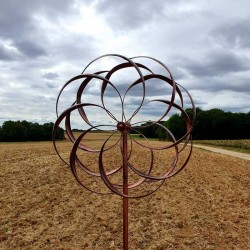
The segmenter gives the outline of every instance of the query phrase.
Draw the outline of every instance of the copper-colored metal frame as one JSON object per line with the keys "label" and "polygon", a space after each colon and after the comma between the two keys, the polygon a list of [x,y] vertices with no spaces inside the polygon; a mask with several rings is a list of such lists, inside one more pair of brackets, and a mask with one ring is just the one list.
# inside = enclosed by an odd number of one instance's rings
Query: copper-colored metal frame
{"label": "copper-colored metal frame", "polygon": [[[190,95],[185,88],[175,82],[170,70],[161,62],[151,57],[142,56],[138,57],[128,58],[124,56],[115,54],[109,54],[97,58],[88,64],[81,74],[72,78],[64,85],[59,93],[56,103],[56,109],[57,117],[52,134],[54,147],[58,155],[64,163],[68,165],[77,181],[82,187],[92,192],[99,194],[108,194],[113,193],[123,197],[123,249],[128,250],[128,198],[141,198],[151,194],[160,188],[166,179],[172,177],[178,173],[185,167],[189,160],[192,152],[192,141],[191,134],[193,127],[196,112],[194,103]],[[162,146],[153,146],[139,130],[141,122],[132,123],[133,119],[143,106],[149,103],[158,103],[166,105],[166,110],[158,120],[147,124],[147,126],[157,125],[165,130],[172,142]],[[172,88],[170,100],[160,99],[145,101],[146,89],[145,82],[150,79],[157,79],[163,81]],[[180,139],[176,139],[170,130],[160,123],[169,113],[172,108],[179,110],[186,124],[186,132]],[[132,83],[128,87],[123,97],[122,97],[117,88],[110,80],[111,76],[116,72],[125,68],[134,68],[137,72],[139,77]],[[154,150],[162,150],[174,148],[175,158],[162,176],[156,176],[150,175],[154,166]],[[129,161],[133,148],[132,149],[133,142],[149,150],[151,157],[149,169],[145,172],[141,171]],[[65,160],[60,154],[55,139],[56,131],[63,119],[65,122],[66,133],[73,144],[70,154],[69,160]],[[75,102],[67,109],[59,115],[58,108],[60,97],[67,86],[78,80],[83,80],[78,89]],[[134,86],[141,84],[143,92],[142,99],[138,107],[131,116],[127,119],[124,108],[124,101],[129,91],[132,91]],[[107,86],[112,87],[119,97],[122,107],[122,121],[118,120],[105,106],[104,97]],[[121,151],[123,162],[122,166],[116,168],[106,173],[103,161],[103,153],[108,150],[116,146],[120,142]],[[102,130],[103,127],[110,127],[110,135],[104,142],[100,150],[89,147],[84,144],[85,135],[94,130]],[[94,126],[88,118],[85,111],[86,107],[92,107],[99,108],[107,113],[115,122],[117,126],[107,125],[102,125]],[[82,102],[82,97],[86,86],[97,79],[102,81],[101,90],[101,105],[90,103]],[[125,62],[119,64],[108,71],[100,71],[93,74],[85,73],[86,69],[95,62],[104,57],[116,57],[124,60]],[[109,192],[103,192],[90,189],[87,185],[82,182],[77,173],[76,165],[83,171],[93,176],[100,177],[108,188]],[[82,150],[91,153],[95,153],[99,154],[99,172],[94,172],[78,159],[77,155],[77,150]],[[72,131],[70,119],[72,111],[78,111],[84,123],[90,128],[83,132],[76,139]],[[130,195],[129,190],[134,189],[145,182],[159,182],[159,185],[154,189],[139,195]],[[153,61],[161,66],[168,75],[154,74],[153,71],[144,65],[135,61],[142,58]],[[112,184],[108,177],[122,170],[123,183],[119,184]],[[191,115],[186,112],[184,108],[183,92],[187,95],[191,104]],[[186,159],[182,165],[177,167],[179,156],[186,147],[189,152]],[[139,176],[139,180],[131,184],[128,181],[128,168]],[[129,135],[131,131],[138,133],[148,142],[147,146]],[[116,133],[120,133],[119,139],[112,145],[108,147],[106,146],[110,138]],[[128,137],[131,145],[130,150],[128,150]],[[143,76],[141,69],[149,73]],[[180,104],[175,103],[177,94]],[[187,146],[190,141],[190,147]]]}

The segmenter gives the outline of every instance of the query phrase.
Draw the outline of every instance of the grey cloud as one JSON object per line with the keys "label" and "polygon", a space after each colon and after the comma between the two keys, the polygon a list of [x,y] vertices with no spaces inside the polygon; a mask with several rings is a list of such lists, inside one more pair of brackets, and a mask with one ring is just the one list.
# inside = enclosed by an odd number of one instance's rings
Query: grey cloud
{"label": "grey cloud", "polygon": [[140,116],[140,114],[147,115],[151,117],[157,118],[155,117],[159,118],[163,115],[166,110],[166,109],[161,108],[163,109],[158,108],[152,109],[153,108],[143,109],[143,108],[138,112],[138,116]]}
{"label": "grey cloud", "polygon": [[201,108],[205,106],[206,104],[207,106],[207,102],[205,101],[194,98],[194,95],[191,96],[193,96],[193,100],[196,108],[199,108],[197,107]]}
{"label": "grey cloud", "polygon": [[246,93],[250,94],[250,79],[249,72],[250,71],[246,70],[242,72],[230,72],[226,74],[223,74],[199,76],[200,77],[193,76],[189,79],[184,81],[188,84],[183,85],[189,90],[197,90],[213,92],[217,92],[225,90],[230,90],[235,92],[236,93]]}
{"label": "grey cloud", "polygon": [[17,41],[13,42],[13,45],[23,54],[29,57],[36,57],[44,55],[46,55],[46,51],[40,45],[35,42],[29,41],[25,41],[26,40],[22,41]]}
{"label": "grey cloud", "polygon": [[[156,96],[164,96],[168,95],[172,93],[172,87],[168,84],[160,80],[156,79],[145,80],[145,96],[151,97]],[[143,94],[143,88],[141,82],[133,87],[128,91],[126,96],[141,97]],[[125,93],[129,87],[132,83],[133,82],[124,83],[124,81],[122,82],[114,83],[115,86],[118,90],[122,97]],[[116,96],[117,96],[117,93],[112,86],[108,86],[105,92],[105,96],[111,97]],[[90,94],[94,95],[97,93],[95,88],[90,88],[87,93]]]}
{"label": "grey cloud", "polygon": [[177,82],[185,77],[186,74],[182,68],[178,66],[174,67],[176,68],[171,69],[171,72],[175,81],[177,81]]}
{"label": "grey cloud", "polygon": [[26,31],[30,32],[32,30],[36,30],[36,25],[34,17],[36,13],[44,14],[48,16],[53,19],[55,19],[61,14],[66,14],[71,11],[74,7],[74,1],[67,0],[63,2],[59,0],[48,1],[50,0],[38,0],[34,1],[26,0],[21,1],[9,0],[1,0],[0,21],[0,35],[4,36],[13,37],[25,37],[25,33]]}
{"label": "grey cloud", "polygon": [[219,108],[225,111],[238,112],[250,112],[250,106],[248,102],[244,102],[246,103],[239,102],[240,99],[235,98],[234,102],[228,102],[217,104],[212,103],[208,103],[208,109],[213,108]]}
{"label": "grey cloud", "polygon": [[46,87],[51,88],[49,89],[54,89],[58,87],[58,84],[54,84],[54,83],[47,82],[46,84],[45,82]]}
{"label": "grey cloud", "polygon": [[7,61],[14,60],[15,58],[15,57],[11,51],[7,50],[4,46],[0,44],[0,60]]}
{"label": "grey cloud", "polygon": [[232,76],[228,76],[227,79],[223,79],[215,77],[207,78],[209,77],[204,78],[204,87],[206,90],[213,91],[232,90],[232,91],[246,93],[250,93],[250,78],[246,79],[238,77]]}
{"label": "grey cloud", "polygon": [[154,1],[143,1],[137,0],[129,1],[103,0],[99,0],[96,4],[96,8],[100,13],[105,15],[109,24],[114,28],[119,30],[122,32],[128,29],[135,29],[143,26],[148,24],[152,19],[159,18],[162,14],[162,7],[164,3],[164,0]]}
{"label": "grey cloud", "polygon": [[248,104],[242,105],[228,105],[228,102],[226,105],[222,105],[218,108],[220,108],[225,111],[238,112],[238,113],[245,112],[245,113],[250,112],[250,106]]}
{"label": "grey cloud", "polygon": [[0,121],[1,120],[5,121],[9,119],[8,117],[0,117]]}
{"label": "grey cloud", "polygon": [[[29,10],[29,4],[25,4],[25,1],[22,1],[5,0],[1,1],[0,22],[0,36],[7,37],[14,37],[22,35],[25,30],[30,30],[31,26],[32,28],[32,23],[30,22],[30,14],[33,13]],[[18,5],[23,5],[21,6]]]}
{"label": "grey cloud", "polygon": [[211,35],[215,38],[217,42],[227,46],[232,47],[232,46],[236,48],[238,47],[247,48],[250,46],[250,38],[249,40],[250,34],[250,24],[249,26],[250,21],[250,17],[247,18],[238,20],[233,20],[217,27],[211,31]]}
{"label": "grey cloud", "polygon": [[[51,119],[55,118],[55,104],[56,96],[65,82],[74,76],[81,73],[86,64],[101,54],[112,53],[124,54],[125,56],[148,55],[157,58],[168,66],[173,74],[174,79],[190,91],[197,105],[207,109],[213,105],[233,110],[246,110],[247,105],[245,100],[249,97],[250,89],[249,28],[250,14],[248,6],[243,6],[246,2],[240,1],[229,6],[225,1],[220,2],[212,0],[208,3],[203,1],[187,1],[183,0],[159,1],[148,0],[142,1],[134,0],[122,1],[114,0],[76,1],[67,0],[63,2],[59,0],[24,0],[20,1],[12,0],[1,0],[0,15],[0,31],[1,99],[3,103],[0,107],[1,116],[13,119]],[[166,89],[164,85],[152,80],[146,83],[146,97],[152,100],[164,93],[167,99],[171,92],[171,88]],[[126,108],[130,111],[134,111],[141,101],[142,89],[140,84],[126,96]],[[77,83],[66,89],[59,106],[59,112],[71,105],[75,99],[77,88]],[[134,75],[124,73],[121,77],[120,75],[111,80],[123,95],[133,80]],[[110,86],[106,92],[105,105],[116,112],[119,102],[117,96]],[[100,103],[100,92],[94,85],[86,93],[84,101]],[[156,111],[145,107],[143,115],[154,115]],[[98,112],[93,114],[95,120],[101,119]],[[152,69],[158,73],[164,73],[156,67]],[[106,69],[105,64],[100,63],[100,69]],[[240,97],[233,102],[232,95]],[[227,96],[223,95],[226,90],[230,91]],[[9,103],[13,103],[11,107],[7,107]],[[84,12],[89,8],[90,13]],[[139,78],[137,73],[134,78]]]}
{"label": "grey cloud", "polygon": [[[138,120],[144,117],[147,117],[147,120],[157,120],[161,118],[164,114],[166,111],[168,107],[168,105],[162,105],[158,103],[156,103],[152,106],[153,105],[146,105],[142,106],[138,113],[136,114],[135,119]],[[169,117],[176,113],[180,114],[181,112],[177,109],[173,107],[172,108],[167,115],[162,119],[165,120]],[[186,108],[188,108],[187,106]]]}
{"label": "grey cloud", "polygon": [[87,63],[84,63],[84,59],[88,58],[92,59],[96,57],[96,51],[94,50],[93,49],[98,41],[96,41],[91,37],[87,35],[77,34],[72,34],[70,38],[65,34],[63,34],[62,41],[59,42],[61,43],[51,45],[50,49],[50,53],[55,57],[59,59],[67,61],[70,59],[70,61],[72,65],[71,67],[80,66],[81,68],[80,72],[79,70],[79,74],[80,74]]}
{"label": "grey cloud", "polygon": [[47,89],[46,87],[48,86],[44,84],[31,84],[30,86],[30,90],[31,89],[38,91],[41,91]]}
{"label": "grey cloud", "polygon": [[49,42],[47,36],[49,35],[41,26],[39,17],[46,19],[47,18],[55,24],[58,23],[63,16],[69,14],[74,8],[74,1],[70,1],[68,0],[63,2],[56,0],[51,1],[47,0],[43,1],[44,0],[33,1],[25,0],[21,1],[7,0],[1,0],[0,19],[0,36],[6,40],[10,41],[23,55],[30,57],[37,57],[42,55],[46,55],[48,52],[45,48],[46,45],[50,48],[53,47]]}
{"label": "grey cloud", "polygon": [[44,74],[43,73],[42,77],[49,80],[53,80],[59,77],[59,75],[57,73],[53,72],[49,72]]}
{"label": "grey cloud", "polygon": [[184,60],[185,62],[184,68],[188,70],[191,74],[197,77],[210,76],[216,76],[220,75],[221,76],[227,73],[242,71],[247,70],[249,69],[250,61],[249,59],[241,57],[234,53],[230,51],[224,51],[226,50],[220,51],[214,50],[209,53],[198,60],[192,59],[188,59]]}

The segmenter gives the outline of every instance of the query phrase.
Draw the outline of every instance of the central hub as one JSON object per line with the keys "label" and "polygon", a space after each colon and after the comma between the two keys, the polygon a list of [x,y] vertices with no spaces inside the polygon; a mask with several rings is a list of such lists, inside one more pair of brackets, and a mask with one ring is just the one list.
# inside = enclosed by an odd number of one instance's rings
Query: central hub
{"label": "central hub", "polygon": [[123,123],[125,122],[118,122],[117,125],[117,129],[121,132],[127,129],[128,130],[132,129],[131,128],[131,124],[129,122]]}
{"label": "central hub", "polygon": [[123,122],[118,122],[117,127],[118,130],[122,132],[123,131],[126,129],[126,124]]}

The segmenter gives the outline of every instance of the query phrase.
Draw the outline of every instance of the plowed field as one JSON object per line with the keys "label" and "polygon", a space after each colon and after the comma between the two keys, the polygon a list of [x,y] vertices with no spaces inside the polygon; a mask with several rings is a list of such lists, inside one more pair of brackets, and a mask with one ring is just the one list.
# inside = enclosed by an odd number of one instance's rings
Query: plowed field
{"label": "plowed field", "polygon": [[[122,249],[122,199],[115,195],[96,195],[84,190],[77,184],[68,167],[62,164],[53,149],[51,142],[32,143],[0,143],[0,249],[8,250],[23,249],[59,249],[63,250],[70,249],[74,250],[83,249]],[[176,176],[166,181],[158,191],[149,197],[129,201],[129,243],[130,249],[150,249],[154,250],[177,249],[226,249],[250,250],[250,161],[217,154],[195,148],[189,163],[185,169]],[[149,153],[139,149],[131,156],[131,160],[142,167],[148,165]],[[111,153],[107,155],[105,164],[112,167],[120,164],[119,151],[114,153],[115,147]],[[156,167],[160,168],[172,157],[159,152],[155,160]],[[72,144],[67,141],[57,143],[63,155],[66,158]],[[82,155],[86,163],[94,166],[98,155],[92,156]],[[87,179],[87,184],[94,189],[101,187],[99,182]],[[96,135],[96,147],[98,147],[100,135]]]}

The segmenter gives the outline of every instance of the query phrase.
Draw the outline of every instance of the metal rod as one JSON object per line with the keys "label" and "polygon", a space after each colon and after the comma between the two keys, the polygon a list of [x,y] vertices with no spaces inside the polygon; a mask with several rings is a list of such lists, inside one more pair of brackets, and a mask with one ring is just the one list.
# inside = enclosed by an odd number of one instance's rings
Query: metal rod
{"label": "metal rod", "polygon": [[[127,156],[127,129],[124,129],[122,132],[122,141],[123,145],[122,149],[123,157],[123,194],[128,195],[128,175]],[[128,250],[128,198],[124,197],[123,198],[123,248],[124,250]]]}

